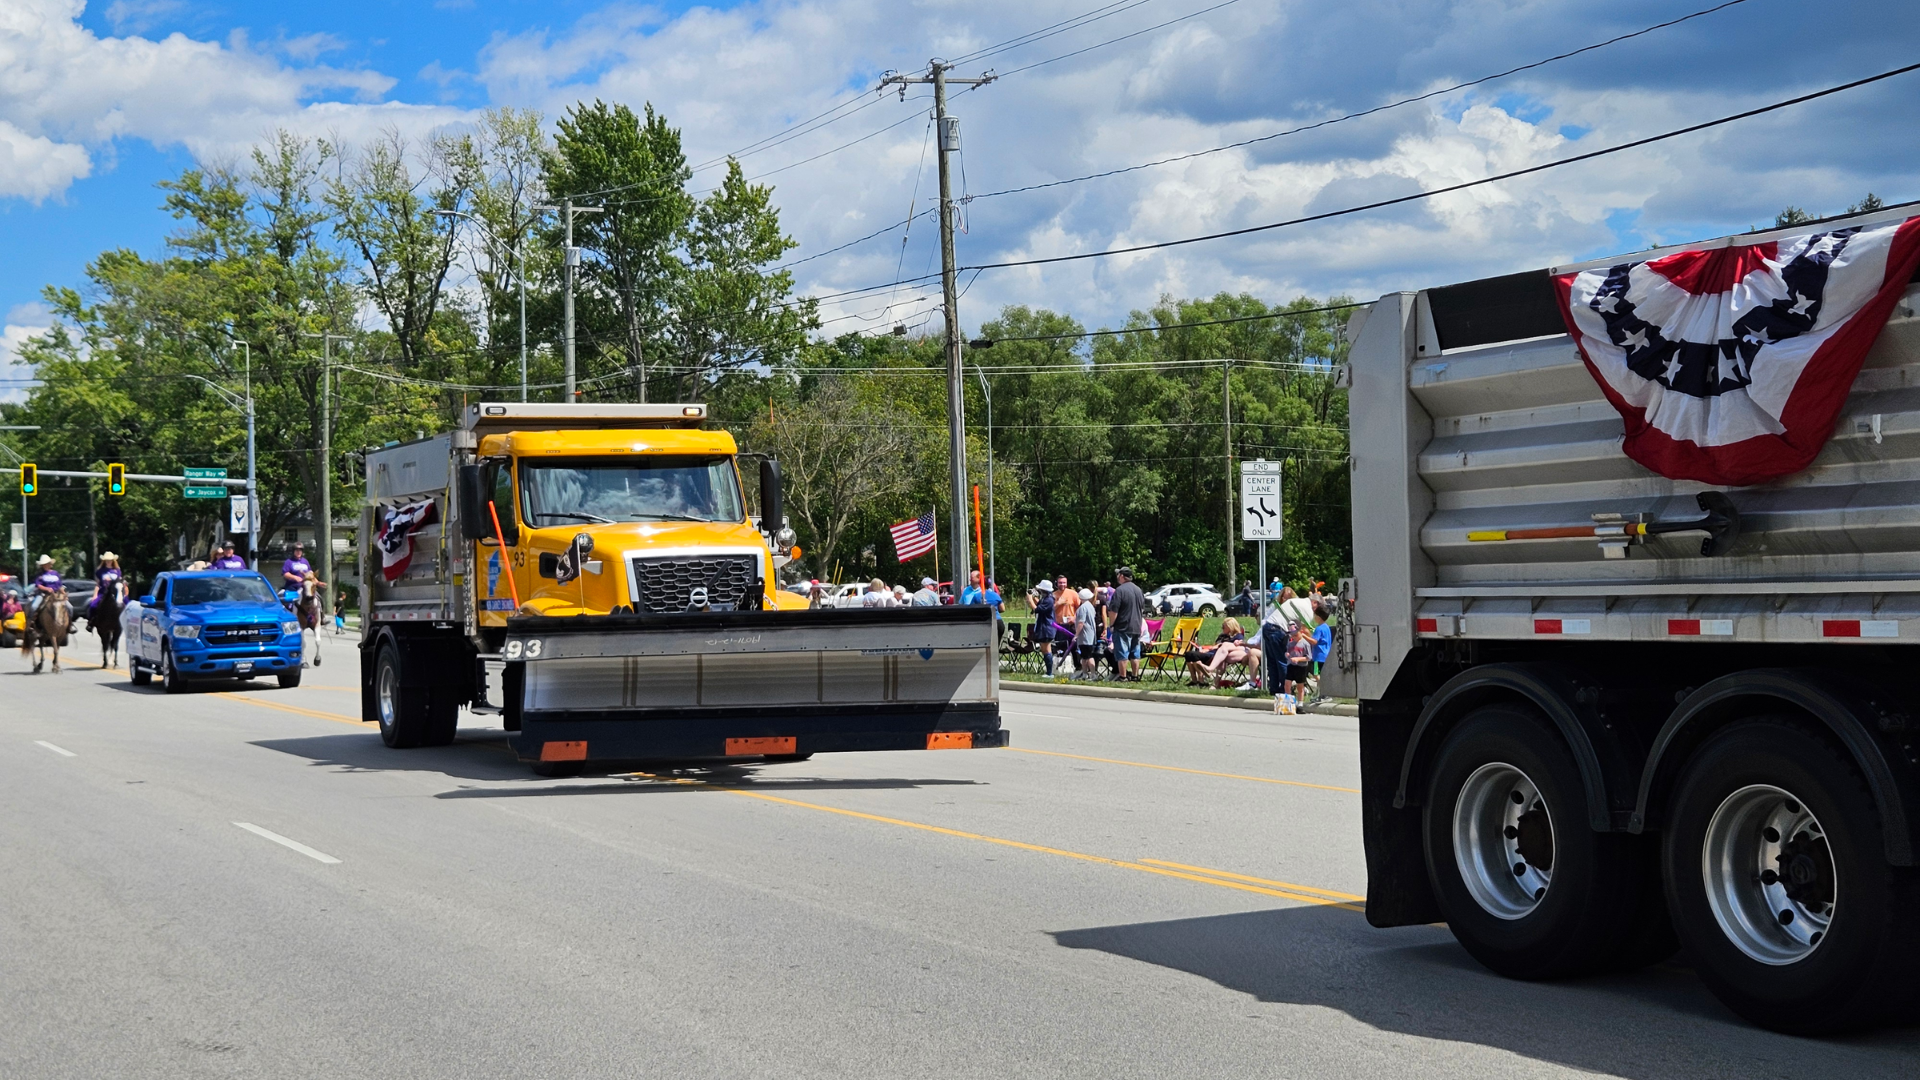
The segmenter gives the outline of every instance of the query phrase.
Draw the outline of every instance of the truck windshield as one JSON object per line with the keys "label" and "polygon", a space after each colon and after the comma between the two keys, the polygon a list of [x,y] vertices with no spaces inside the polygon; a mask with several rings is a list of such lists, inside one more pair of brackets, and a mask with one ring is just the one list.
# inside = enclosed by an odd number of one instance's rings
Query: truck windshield
{"label": "truck windshield", "polygon": [[620,459],[563,460],[521,463],[522,505],[530,525],[542,527],[578,522],[655,521],[744,521],[743,503],[731,457],[719,456],[646,455]]}
{"label": "truck windshield", "polygon": [[175,579],[171,603],[180,606],[234,601],[271,604],[277,601],[264,579],[256,576]]}

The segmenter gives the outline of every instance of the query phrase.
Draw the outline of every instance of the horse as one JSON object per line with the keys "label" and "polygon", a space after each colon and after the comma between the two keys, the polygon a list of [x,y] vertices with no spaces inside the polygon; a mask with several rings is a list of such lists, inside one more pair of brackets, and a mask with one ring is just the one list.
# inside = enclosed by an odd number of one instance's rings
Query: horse
{"label": "horse", "polygon": [[119,647],[122,634],[121,616],[123,611],[119,587],[110,586],[97,592],[95,603],[87,615],[90,630],[100,637],[102,652],[101,665],[103,669],[116,667],[119,661]]}
{"label": "horse", "polygon": [[[53,673],[62,673],[59,657],[60,647],[71,625],[72,613],[65,595],[45,599],[29,617],[21,654],[33,658],[33,673],[40,673],[45,663],[44,651],[50,643],[52,649]],[[42,654],[34,653],[37,647]]]}
{"label": "horse", "polygon": [[303,643],[303,658],[305,654],[304,643],[310,632],[313,645],[313,667],[321,666],[321,656],[320,652],[321,638],[320,628],[325,617],[324,607],[320,595],[321,583],[309,574],[299,587],[293,608],[302,631]]}

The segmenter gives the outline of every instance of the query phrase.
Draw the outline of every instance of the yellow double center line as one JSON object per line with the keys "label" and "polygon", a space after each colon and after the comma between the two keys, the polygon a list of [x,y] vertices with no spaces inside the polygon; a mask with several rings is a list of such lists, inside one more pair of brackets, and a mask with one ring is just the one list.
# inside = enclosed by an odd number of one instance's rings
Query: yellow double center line
{"label": "yellow double center line", "polygon": [[210,695],[263,708],[273,709],[290,713],[355,725],[359,727],[371,727],[377,725],[359,718],[261,699],[238,693],[221,691]]}
{"label": "yellow double center line", "polygon": [[1011,848],[1146,873],[1311,904],[1364,912],[1364,896],[1158,859],[1123,860],[929,824],[728,787],[716,787],[698,779],[669,777],[640,772],[630,775],[667,783],[705,788],[731,795]]}

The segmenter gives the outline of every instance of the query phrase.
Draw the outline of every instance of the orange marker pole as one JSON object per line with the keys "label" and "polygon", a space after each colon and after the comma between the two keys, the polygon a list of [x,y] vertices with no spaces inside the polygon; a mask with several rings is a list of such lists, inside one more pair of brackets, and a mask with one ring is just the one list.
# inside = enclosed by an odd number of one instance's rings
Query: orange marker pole
{"label": "orange marker pole", "polygon": [[983,597],[987,587],[987,581],[984,571],[984,545],[981,538],[981,527],[980,494],[978,485],[973,485],[972,492],[973,497],[976,539],[976,553],[978,569],[982,578],[982,591]]}
{"label": "orange marker pole", "polygon": [[[488,503],[489,510],[503,562],[506,561],[506,544],[495,504],[491,499]],[[522,605],[517,592],[517,588],[510,565],[503,565],[503,573],[509,584],[510,594],[513,599],[516,610]]]}

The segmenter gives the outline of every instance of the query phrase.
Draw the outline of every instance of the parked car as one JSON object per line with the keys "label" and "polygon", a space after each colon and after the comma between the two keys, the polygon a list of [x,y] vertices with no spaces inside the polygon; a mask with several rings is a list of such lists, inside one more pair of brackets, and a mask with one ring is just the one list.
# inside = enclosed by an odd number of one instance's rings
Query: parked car
{"label": "parked car", "polygon": [[1195,614],[1207,617],[1219,615],[1226,607],[1226,602],[1212,584],[1190,582],[1164,585],[1148,594],[1147,599],[1151,610],[1163,614]]}
{"label": "parked car", "polygon": [[0,648],[14,648],[19,646],[25,629],[24,591],[17,581],[10,576],[0,574],[0,596],[10,596],[23,605],[22,609],[0,623]]}

